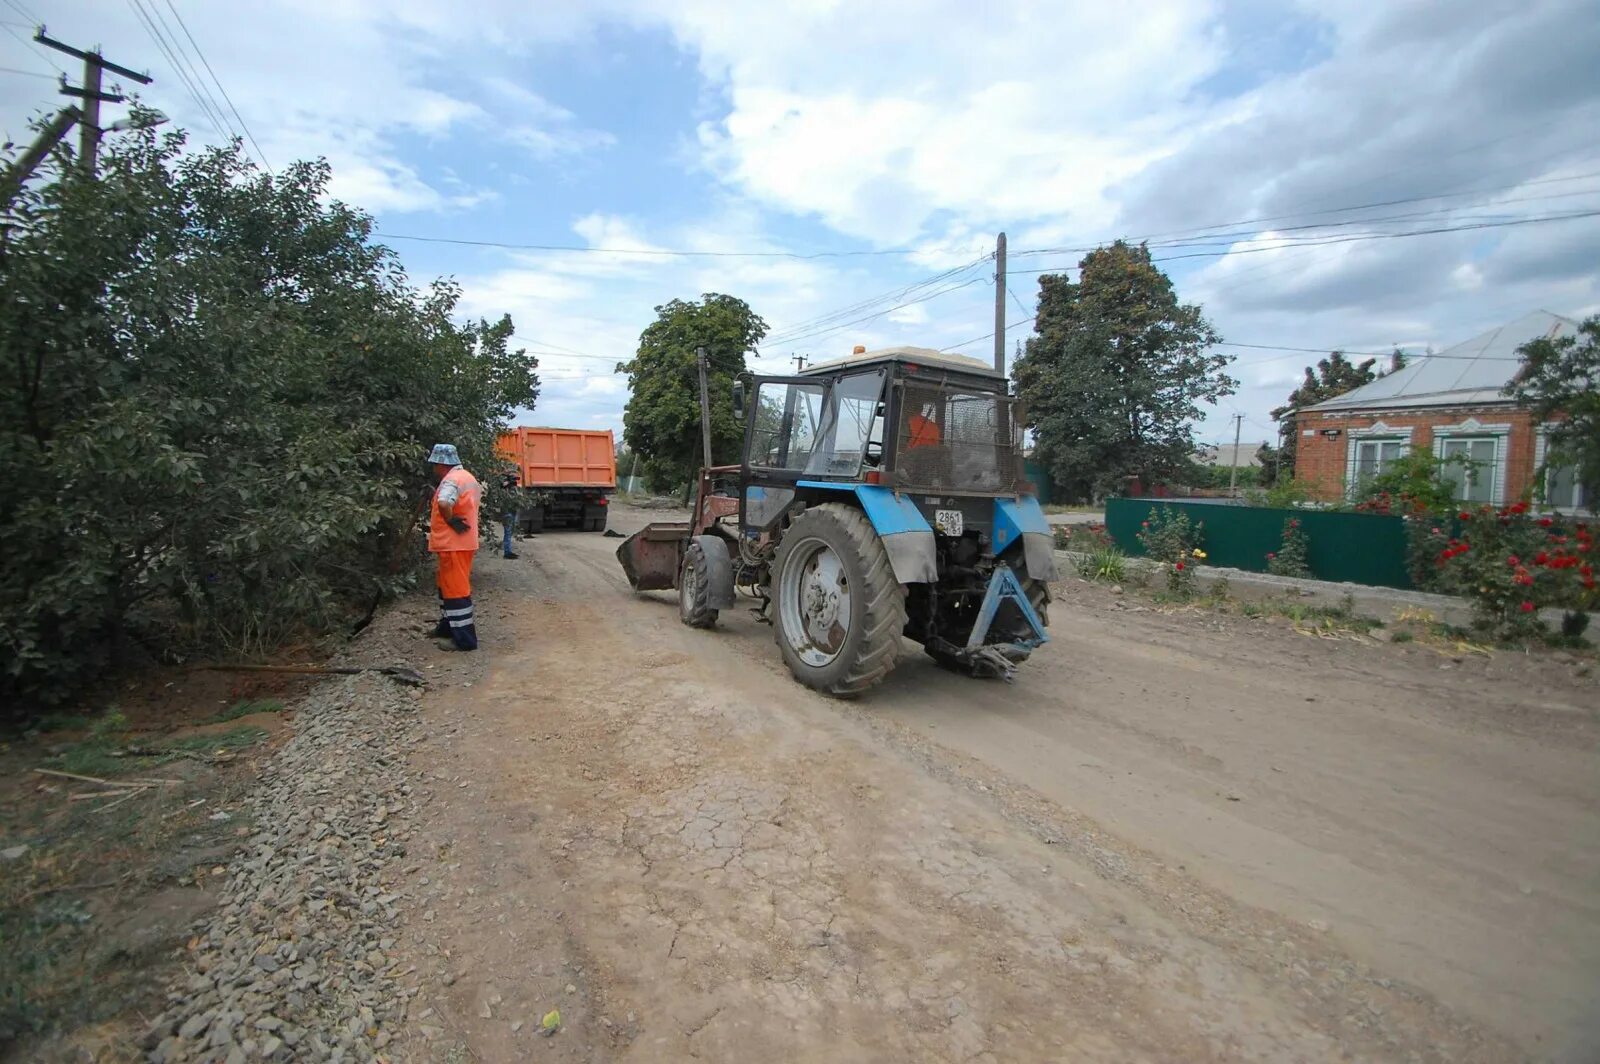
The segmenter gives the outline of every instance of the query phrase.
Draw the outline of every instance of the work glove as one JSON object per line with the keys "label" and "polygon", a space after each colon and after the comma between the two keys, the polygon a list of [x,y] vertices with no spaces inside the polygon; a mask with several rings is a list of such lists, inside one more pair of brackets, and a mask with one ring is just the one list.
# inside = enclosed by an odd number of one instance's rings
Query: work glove
{"label": "work glove", "polygon": [[468,522],[465,519],[458,516],[452,516],[446,520],[447,525],[456,532],[460,534],[464,534],[468,532],[470,527]]}

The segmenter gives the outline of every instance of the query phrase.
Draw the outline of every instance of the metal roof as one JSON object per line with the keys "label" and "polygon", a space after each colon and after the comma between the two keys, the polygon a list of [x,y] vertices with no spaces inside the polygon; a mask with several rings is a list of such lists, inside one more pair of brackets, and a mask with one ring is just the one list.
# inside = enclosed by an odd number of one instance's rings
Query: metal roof
{"label": "metal roof", "polygon": [[1327,412],[1368,409],[1397,409],[1444,406],[1508,404],[1514,401],[1502,393],[1522,365],[1516,349],[1533,339],[1576,335],[1579,325],[1573,320],[1544,311],[1537,311],[1430,356],[1419,357],[1402,369],[1332,399],[1302,409],[1306,411]]}
{"label": "metal roof", "polygon": [[802,375],[829,373],[848,367],[888,361],[908,361],[960,372],[1004,379],[990,363],[967,356],[942,352],[935,349],[911,346],[897,346],[852,354],[846,357],[806,367]]}

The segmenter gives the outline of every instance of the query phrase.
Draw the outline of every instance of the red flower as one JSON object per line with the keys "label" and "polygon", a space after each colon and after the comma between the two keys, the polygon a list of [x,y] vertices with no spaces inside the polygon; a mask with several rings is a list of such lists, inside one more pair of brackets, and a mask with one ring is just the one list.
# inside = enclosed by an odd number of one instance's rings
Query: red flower
{"label": "red flower", "polygon": [[1521,611],[1525,613],[1533,612],[1536,608],[1534,603],[1531,601],[1523,601],[1520,607]]}
{"label": "red flower", "polygon": [[1546,565],[1549,560],[1549,556],[1547,552],[1541,551],[1534,559],[1535,563],[1539,565]]}
{"label": "red flower", "polygon": [[1149,522],[1144,520],[1141,524],[1141,528],[1149,528]]}
{"label": "red flower", "polygon": [[1458,514],[1458,518],[1463,521],[1469,520],[1471,516],[1467,511],[1463,511]]}
{"label": "red flower", "polygon": [[1591,576],[1583,581],[1583,586],[1589,590],[1594,590],[1596,587],[1596,580]]}
{"label": "red flower", "polygon": [[1525,502],[1518,502],[1510,507],[1509,512],[1515,514],[1520,514],[1526,512],[1528,508],[1528,504]]}
{"label": "red flower", "polygon": [[1441,534],[1441,529],[1437,527],[1431,528],[1431,534],[1436,535]]}
{"label": "red flower", "polygon": [[1178,571],[1183,571],[1186,565],[1181,561],[1175,562],[1175,569]]}
{"label": "red flower", "polygon": [[1268,552],[1265,557],[1269,560],[1274,559],[1276,556],[1275,552]]}
{"label": "red flower", "polygon": [[1582,576],[1587,577],[1592,576],[1592,566],[1585,564],[1580,567],[1579,571]]}
{"label": "red flower", "polygon": [[1515,567],[1520,564],[1520,559],[1514,555],[1510,555],[1507,559],[1507,564],[1510,566]]}
{"label": "red flower", "polygon": [[1541,517],[1539,521],[1540,526],[1547,528],[1552,526],[1553,520],[1549,517]]}

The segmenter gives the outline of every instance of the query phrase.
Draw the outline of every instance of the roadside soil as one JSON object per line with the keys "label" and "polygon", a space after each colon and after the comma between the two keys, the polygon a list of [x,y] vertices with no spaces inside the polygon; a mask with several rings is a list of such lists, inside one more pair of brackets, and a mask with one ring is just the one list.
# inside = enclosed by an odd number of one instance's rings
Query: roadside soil
{"label": "roadside soil", "polygon": [[[292,734],[285,707],[310,685],[300,678],[260,677],[153,667],[105,686],[69,713],[46,719],[41,729],[0,742],[0,1060],[139,1060],[138,1038],[150,1016],[162,1008],[164,981],[180,969],[176,958],[193,922],[213,908],[229,862],[251,827],[243,808],[261,762]],[[129,780],[155,780],[153,785],[133,788]]]}
{"label": "roadside soil", "polygon": [[[520,544],[517,562],[483,551],[475,573],[481,653],[447,654],[421,635],[435,607],[418,596],[381,618],[358,643],[387,660],[407,658],[431,677],[409,766],[423,802],[401,891],[411,900],[397,950],[416,966],[419,990],[390,1048],[395,1060],[1436,1060],[1589,1059],[1600,1038],[1600,722],[1600,694],[1590,661],[1570,655],[1489,654],[1301,634],[1284,622],[1160,608],[1074,580],[1058,586],[1049,644],[1008,685],[952,677],[911,651],[884,686],[855,704],[827,700],[791,682],[766,627],[741,608],[708,632],[681,627],[671,595],[630,593],[607,537],[552,532]],[[612,526],[625,533],[664,515],[614,506]],[[540,1018],[558,1008],[561,1029],[541,1040]]]}

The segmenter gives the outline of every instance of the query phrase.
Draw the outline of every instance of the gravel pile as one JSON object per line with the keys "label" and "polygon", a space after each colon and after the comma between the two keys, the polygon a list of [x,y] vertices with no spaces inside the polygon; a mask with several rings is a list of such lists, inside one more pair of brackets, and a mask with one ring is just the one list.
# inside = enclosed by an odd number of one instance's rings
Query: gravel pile
{"label": "gravel pile", "polygon": [[168,995],[168,1007],[147,1032],[144,1044],[151,1061],[370,1060],[388,1043],[408,1000],[392,957],[399,896],[386,892],[381,880],[392,877],[391,864],[404,855],[414,798],[405,774],[403,747],[412,730],[417,692],[377,676],[363,675],[325,684],[303,702],[296,713],[296,734],[265,769],[250,803],[255,831],[234,860],[218,907],[199,928],[189,975],[176,981]]}

